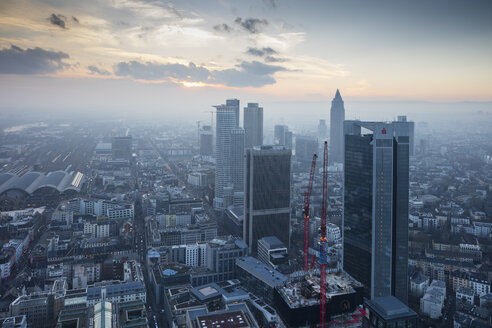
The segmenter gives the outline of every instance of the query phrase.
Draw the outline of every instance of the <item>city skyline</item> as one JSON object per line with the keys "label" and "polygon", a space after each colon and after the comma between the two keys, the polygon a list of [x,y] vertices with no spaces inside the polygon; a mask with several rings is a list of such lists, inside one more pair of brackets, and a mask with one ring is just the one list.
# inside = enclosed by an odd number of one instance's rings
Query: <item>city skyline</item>
{"label": "city skyline", "polygon": [[0,326],[24,328],[81,327],[189,328],[425,327],[492,328],[492,51],[492,0],[350,0],[180,0],[0,0],[0,296]]}
{"label": "city skyline", "polygon": [[[466,101],[491,101],[491,20],[486,16],[492,5],[485,1],[466,2],[462,1],[418,1],[394,3],[379,1],[370,4],[360,1],[349,4],[332,1],[315,1],[307,5],[292,1],[212,2],[183,1],[178,3],[132,0],[113,2],[101,1],[60,3],[47,1],[6,1],[1,3],[0,70],[3,108],[31,109],[42,102],[44,110],[72,110],[86,107],[129,112],[136,106],[153,113],[174,111],[182,100],[188,112],[198,111],[197,96],[212,104],[221,99],[236,96],[249,102],[306,101],[328,101],[338,87],[350,101],[422,101],[443,102]],[[280,108],[272,108],[276,114],[280,113]],[[19,97],[29,92],[30,98]]]}

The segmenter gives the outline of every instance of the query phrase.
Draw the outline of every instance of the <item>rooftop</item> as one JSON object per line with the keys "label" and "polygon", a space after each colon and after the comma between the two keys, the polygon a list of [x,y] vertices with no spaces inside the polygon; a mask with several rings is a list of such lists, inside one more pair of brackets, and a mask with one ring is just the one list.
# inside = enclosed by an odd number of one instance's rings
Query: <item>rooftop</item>
{"label": "rooftop", "polygon": [[203,328],[226,328],[245,327],[249,327],[249,326],[243,313],[239,311],[234,311],[230,312],[216,314],[210,314],[202,316],[197,317],[198,327]]}
{"label": "rooftop", "polygon": [[365,301],[365,305],[370,308],[370,310],[375,312],[385,320],[401,319],[406,318],[417,318],[417,314],[407,306],[394,296],[386,296],[384,297],[378,297],[372,300]]}
{"label": "rooftop", "polygon": [[9,173],[0,175],[0,194],[10,190],[21,190],[27,194],[31,194],[42,188],[49,187],[55,189],[59,192],[63,192],[70,190],[80,191],[81,186],[84,181],[84,175],[79,172],[53,171],[46,174],[38,172],[32,171],[21,176],[15,175]]}
{"label": "rooftop", "polygon": [[269,249],[282,248],[286,247],[284,245],[277,237],[273,236],[268,236],[260,239],[259,242],[265,244],[268,248]]}
{"label": "rooftop", "polygon": [[226,292],[217,284],[215,283],[210,283],[205,285],[204,285],[193,288],[190,291],[198,300],[203,301],[207,301],[211,299],[219,297]]}
{"label": "rooftop", "polygon": [[193,324],[192,327],[201,328],[239,328],[258,327],[245,303],[239,303],[237,304],[232,304],[225,308],[225,309],[213,312],[208,312],[206,308],[193,309],[188,311],[187,314]]}
{"label": "rooftop", "polygon": [[265,283],[271,287],[281,286],[287,279],[287,277],[279,272],[273,269],[255,258],[251,257],[245,257],[243,258],[238,258],[236,261],[236,265],[249,273]]}
{"label": "rooftop", "polygon": [[474,292],[473,289],[470,288],[465,286],[459,286],[456,292],[458,295],[458,293],[461,294],[468,296],[474,296]]}
{"label": "rooftop", "polygon": [[429,280],[429,278],[425,275],[420,272],[417,272],[412,275],[411,280],[412,283],[420,284],[425,282]]}

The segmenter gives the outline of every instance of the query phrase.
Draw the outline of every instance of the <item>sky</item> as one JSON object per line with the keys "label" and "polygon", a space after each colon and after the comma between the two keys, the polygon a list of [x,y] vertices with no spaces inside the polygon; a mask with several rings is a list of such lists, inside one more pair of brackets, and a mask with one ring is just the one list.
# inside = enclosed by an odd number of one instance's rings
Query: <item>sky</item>
{"label": "sky", "polygon": [[207,115],[211,105],[223,103],[226,98],[239,98],[244,102],[258,102],[271,105],[273,115],[282,116],[282,108],[286,103],[295,111],[304,108],[327,108],[338,87],[347,102],[421,102],[440,103],[477,102],[489,109],[492,98],[492,1],[472,0],[353,1],[305,0],[252,0],[248,1],[202,0],[161,1],[157,0],[37,0],[1,0],[0,8],[0,109],[34,109],[40,111],[99,111],[156,113],[173,116]]}

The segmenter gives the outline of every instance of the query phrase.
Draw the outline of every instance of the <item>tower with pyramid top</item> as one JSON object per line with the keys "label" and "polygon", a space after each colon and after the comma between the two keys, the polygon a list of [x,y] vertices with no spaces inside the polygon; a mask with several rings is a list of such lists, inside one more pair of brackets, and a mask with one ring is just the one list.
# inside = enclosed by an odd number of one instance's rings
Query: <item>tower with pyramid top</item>
{"label": "tower with pyramid top", "polygon": [[343,123],[345,119],[345,114],[344,103],[342,98],[338,89],[337,88],[336,94],[332,102],[330,114],[330,140],[329,159],[331,163],[343,163],[343,146],[344,142],[343,127]]}

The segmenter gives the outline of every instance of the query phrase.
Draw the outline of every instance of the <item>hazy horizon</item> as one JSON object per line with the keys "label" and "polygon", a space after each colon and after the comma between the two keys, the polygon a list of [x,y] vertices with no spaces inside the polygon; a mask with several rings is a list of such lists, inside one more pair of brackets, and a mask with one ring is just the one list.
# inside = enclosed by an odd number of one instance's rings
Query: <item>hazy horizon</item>
{"label": "hazy horizon", "polygon": [[[364,110],[356,103],[394,102],[397,112],[388,111],[390,118],[405,111],[411,117],[413,109],[401,104],[409,101],[453,104],[464,101],[479,102],[481,110],[490,110],[492,97],[492,26],[490,1],[417,1],[397,2],[384,0],[372,2],[313,1],[306,3],[286,0],[252,1],[190,1],[171,2],[140,0],[103,1],[15,1],[7,0],[0,3],[0,109],[29,109],[65,111],[117,111],[127,116],[138,110],[153,116],[160,116],[162,112],[171,117],[176,111],[195,116],[192,120],[203,120],[200,110],[206,111],[229,98],[238,98],[243,102],[260,102],[267,112],[280,118],[292,110],[281,106],[279,102],[288,104],[324,102],[327,111],[337,88],[341,90],[349,114],[364,116]],[[313,107],[313,115],[318,115],[322,108]],[[462,110],[475,111],[475,105]]]}

